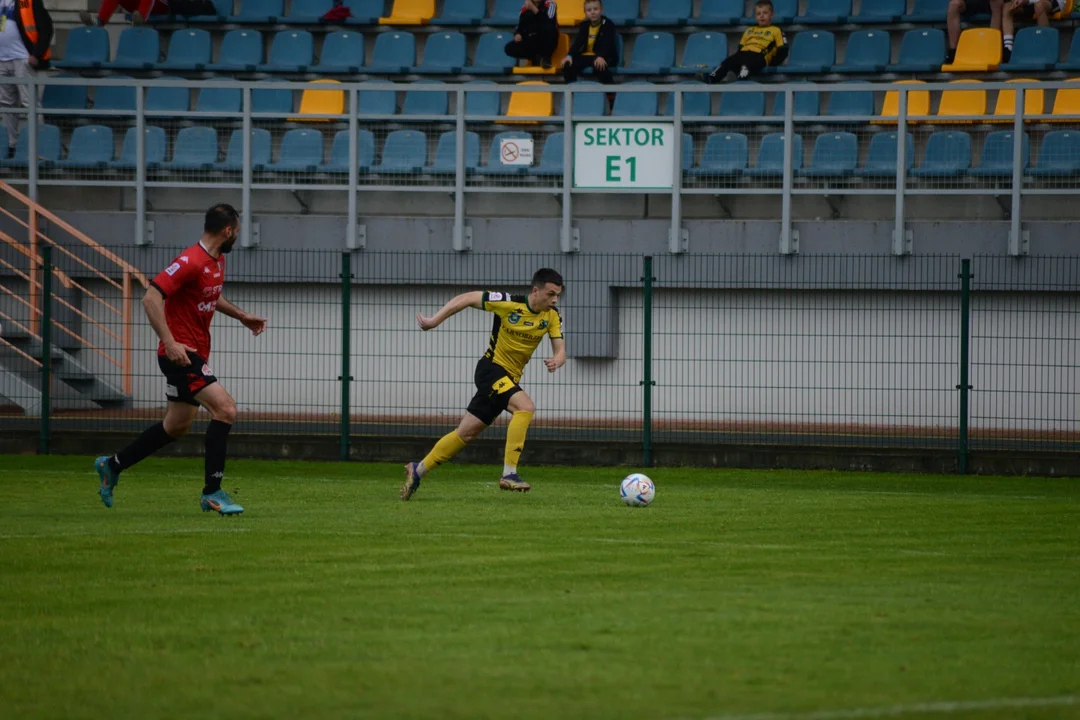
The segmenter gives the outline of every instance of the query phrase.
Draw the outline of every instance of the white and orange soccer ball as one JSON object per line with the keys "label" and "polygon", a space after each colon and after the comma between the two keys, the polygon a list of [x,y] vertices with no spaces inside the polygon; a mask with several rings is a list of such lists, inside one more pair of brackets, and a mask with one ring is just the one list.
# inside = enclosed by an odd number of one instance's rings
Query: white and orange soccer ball
{"label": "white and orange soccer ball", "polygon": [[632,507],[644,507],[650,504],[655,496],[655,484],[649,477],[641,473],[633,473],[624,478],[620,487],[620,497],[625,504]]}

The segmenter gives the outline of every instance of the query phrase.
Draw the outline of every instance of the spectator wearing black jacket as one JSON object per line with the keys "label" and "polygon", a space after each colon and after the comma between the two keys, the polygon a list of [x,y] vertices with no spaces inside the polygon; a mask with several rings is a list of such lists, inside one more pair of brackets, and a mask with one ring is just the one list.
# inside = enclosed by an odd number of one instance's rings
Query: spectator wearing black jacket
{"label": "spectator wearing black jacket", "polygon": [[558,43],[557,9],[554,0],[524,0],[513,40],[505,46],[505,51],[508,56],[518,59],[524,59],[545,67],[551,67],[551,57],[555,51]]}
{"label": "spectator wearing black jacket", "polygon": [[585,0],[584,7],[586,18],[581,24],[562,66],[564,78],[567,83],[574,83],[585,69],[592,67],[597,80],[605,85],[613,83],[613,68],[617,67],[619,62],[616,27],[612,21],[603,15],[603,5],[601,0]]}

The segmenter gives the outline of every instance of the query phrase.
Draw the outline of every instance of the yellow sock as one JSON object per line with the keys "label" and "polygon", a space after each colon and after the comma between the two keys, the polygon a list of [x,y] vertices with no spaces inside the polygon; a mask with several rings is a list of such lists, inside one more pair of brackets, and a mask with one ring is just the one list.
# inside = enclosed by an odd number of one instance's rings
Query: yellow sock
{"label": "yellow sock", "polygon": [[525,443],[528,426],[533,418],[533,412],[514,412],[507,431],[506,446],[504,460],[504,474],[515,472]]}
{"label": "yellow sock", "polygon": [[430,471],[447,462],[466,447],[466,442],[454,431],[452,431],[439,440],[422,462],[425,472]]}

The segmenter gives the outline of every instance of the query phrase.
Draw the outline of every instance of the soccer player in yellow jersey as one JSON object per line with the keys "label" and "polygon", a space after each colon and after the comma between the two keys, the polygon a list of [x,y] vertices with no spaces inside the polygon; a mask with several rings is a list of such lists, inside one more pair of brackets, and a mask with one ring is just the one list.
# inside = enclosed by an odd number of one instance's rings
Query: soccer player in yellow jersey
{"label": "soccer player in yellow jersey", "polygon": [[754,5],[754,14],[757,25],[749,28],[743,34],[738,51],[731,55],[703,79],[710,84],[724,81],[729,73],[734,73],[738,79],[747,79],[750,75],[759,73],[767,66],[779,65],[786,59],[788,51],[787,43],[782,31],[772,23],[774,10],[771,0],[758,0]]}
{"label": "soccer player in yellow jersey", "polygon": [[476,366],[474,377],[477,390],[457,428],[440,439],[421,462],[409,462],[405,467],[405,482],[401,490],[401,498],[406,501],[415,493],[425,475],[452,458],[478,436],[504,411],[511,411],[512,417],[507,433],[504,467],[499,483],[500,489],[527,492],[532,488],[517,475],[517,466],[535,410],[533,402],[519,384],[526,365],[545,336],[550,338],[553,356],[543,362],[552,374],[565,364],[566,355],[560,314],[556,308],[564,285],[562,276],[556,270],[544,268],[534,274],[529,295],[474,291],[459,295],[448,302],[432,318],[417,314],[417,322],[423,331],[436,328],[449,318],[468,307],[484,310],[495,314],[488,349]]}

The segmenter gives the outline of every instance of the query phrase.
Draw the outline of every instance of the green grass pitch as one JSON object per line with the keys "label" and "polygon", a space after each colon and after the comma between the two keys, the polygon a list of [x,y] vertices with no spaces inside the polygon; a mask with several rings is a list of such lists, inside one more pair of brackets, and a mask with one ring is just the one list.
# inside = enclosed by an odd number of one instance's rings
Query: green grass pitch
{"label": "green grass pitch", "polygon": [[819,720],[872,717],[1080,718],[1080,485],[1077,481],[812,472],[653,470],[658,497],[648,509],[627,508],[618,500],[619,469],[524,468],[534,490],[526,496],[498,491],[497,468],[451,465],[427,479],[412,502],[399,501],[400,466],[231,460],[225,486],[248,511],[239,518],[200,513],[201,461],[152,459],[122,477],[112,511],[99,504],[91,458],[0,457],[0,718],[554,718]]}

